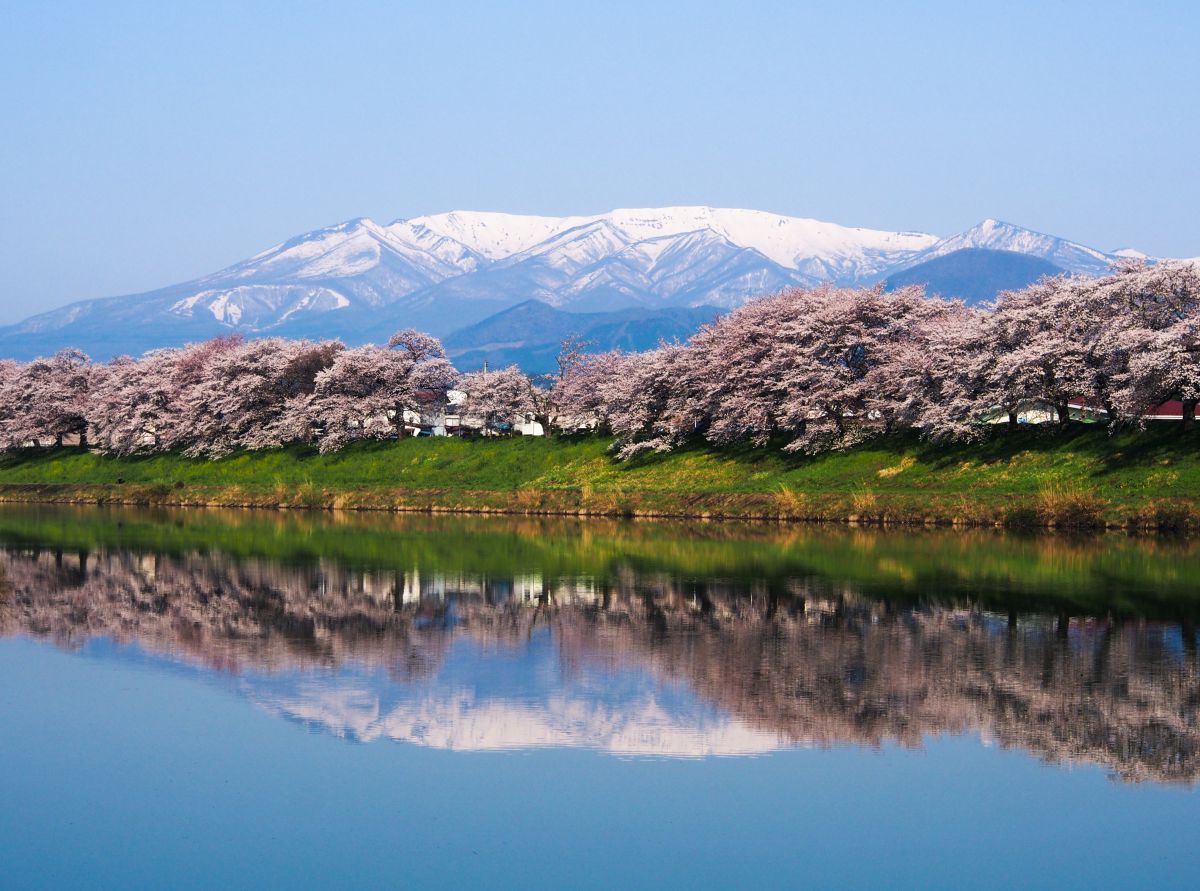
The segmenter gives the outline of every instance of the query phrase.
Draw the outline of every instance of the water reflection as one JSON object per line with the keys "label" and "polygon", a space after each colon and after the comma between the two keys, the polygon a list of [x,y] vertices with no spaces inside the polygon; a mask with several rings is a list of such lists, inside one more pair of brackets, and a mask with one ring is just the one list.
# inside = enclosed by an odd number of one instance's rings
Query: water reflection
{"label": "water reflection", "polygon": [[619,753],[689,756],[760,753],[787,746],[919,746],[928,735],[969,732],[1058,764],[1086,761],[1124,780],[1193,783],[1200,777],[1195,607],[1189,584],[1196,566],[1194,547],[1185,543],[1006,539],[996,536],[893,537],[836,530],[682,529],[677,527],[390,518],[347,525],[289,518],[43,512],[0,515],[0,633],[29,635],[67,648],[129,647],[219,678],[270,712],[362,742],[386,738],[457,750],[586,745]]}

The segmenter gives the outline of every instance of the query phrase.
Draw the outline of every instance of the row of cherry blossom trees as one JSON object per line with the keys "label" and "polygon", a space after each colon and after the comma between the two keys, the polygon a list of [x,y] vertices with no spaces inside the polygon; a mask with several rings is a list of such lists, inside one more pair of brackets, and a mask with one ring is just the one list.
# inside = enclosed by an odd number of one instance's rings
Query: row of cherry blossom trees
{"label": "row of cherry blossom trees", "polygon": [[220,456],[237,450],[268,448],[292,442],[318,442],[323,452],[340,448],[353,439],[404,436],[406,410],[435,415],[442,411],[458,376],[437,339],[412,330],[394,334],[386,349],[370,346],[349,349],[337,341],[315,342],[269,338],[247,341],[234,335],[178,349],[154,350],[137,359],[121,357],[103,365],[72,349],[25,364],[6,362],[0,365],[0,444],[7,448],[63,442],[73,438],[112,453],[125,455],[148,450],[177,450],[192,456]]}
{"label": "row of cherry blossom trees", "polygon": [[1148,409],[1170,400],[1181,401],[1184,426],[1192,426],[1200,393],[1200,273],[1188,264],[1130,265],[1104,278],[1057,276],[1000,296],[994,305],[977,309],[927,296],[920,287],[792,290],[749,303],[703,328],[685,344],[666,344],[645,353],[589,353],[576,338],[564,343],[556,374],[534,381],[514,367],[458,375],[436,338],[407,329],[394,335],[385,348],[269,338],[247,341],[235,336],[96,364],[74,349],[24,364],[0,362],[0,448],[75,441],[121,455],[157,449],[208,457],[293,443],[316,443],[322,451],[337,450],[355,439],[402,437],[413,413],[432,424],[451,410],[482,432],[502,432],[525,418],[567,431],[597,428],[613,433],[619,455],[668,450],[695,436],[720,445],[784,440],[788,449],[811,453],[848,446],[886,432],[913,428],[930,438],[967,439],[982,435],[987,420],[1016,421],[1020,412],[1035,404],[1068,424],[1071,404],[1085,403],[1115,427],[1143,424]]}
{"label": "row of cherry blossom trees", "polygon": [[881,288],[793,290],[755,301],[716,320],[688,341],[639,354],[609,353],[581,358],[555,389],[560,409],[568,415],[595,417],[617,437],[618,452],[626,457],[647,450],[666,451],[695,435],[717,444],[785,439],[786,448],[810,453],[847,446],[889,431],[914,428],[930,438],[969,439],[983,435],[987,420],[1017,421],[1020,412],[1039,405],[1062,423],[1071,423],[1071,404],[1083,404],[1116,427],[1144,425],[1147,412],[1165,402],[1180,401],[1184,427],[1192,427],[1200,391],[1200,273],[1190,264],[1166,263],[1154,265],[1132,264],[1102,278],[1059,276],[1001,295],[993,305],[981,308],[926,297],[918,286],[887,293]]}

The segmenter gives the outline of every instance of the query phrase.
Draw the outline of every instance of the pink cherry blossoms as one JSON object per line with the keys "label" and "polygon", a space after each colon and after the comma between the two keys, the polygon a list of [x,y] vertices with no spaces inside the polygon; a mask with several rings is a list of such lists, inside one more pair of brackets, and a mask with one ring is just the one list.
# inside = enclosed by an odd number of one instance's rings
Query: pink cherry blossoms
{"label": "pink cherry blossoms", "polygon": [[792,290],[751,302],[705,327],[686,343],[639,354],[612,353],[584,358],[558,386],[560,410],[569,415],[589,415],[615,435],[617,452],[625,457],[647,450],[666,451],[695,436],[714,444],[783,442],[786,449],[811,453],[848,446],[891,431],[914,429],[931,438],[970,439],[983,435],[989,421],[1016,423],[1021,414],[1035,408],[1065,424],[1083,410],[1114,428],[1145,426],[1147,414],[1164,403],[1177,402],[1185,427],[1192,426],[1200,393],[1200,271],[1188,264],[1131,265],[1102,278],[1059,276],[999,296],[993,305],[979,309],[928,297],[915,286],[888,293],[879,288]]}

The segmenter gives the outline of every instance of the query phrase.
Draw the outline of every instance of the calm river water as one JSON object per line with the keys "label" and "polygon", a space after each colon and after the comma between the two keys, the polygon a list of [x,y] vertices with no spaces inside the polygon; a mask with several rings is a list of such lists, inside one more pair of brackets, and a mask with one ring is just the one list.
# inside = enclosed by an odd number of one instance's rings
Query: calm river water
{"label": "calm river water", "polygon": [[839,528],[7,507],[0,511],[0,887],[989,887],[993,888],[1200,887],[1194,836],[1200,817],[1200,679],[1196,623],[1200,615],[1200,543],[1157,539],[1017,537],[996,533],[863,531]]}

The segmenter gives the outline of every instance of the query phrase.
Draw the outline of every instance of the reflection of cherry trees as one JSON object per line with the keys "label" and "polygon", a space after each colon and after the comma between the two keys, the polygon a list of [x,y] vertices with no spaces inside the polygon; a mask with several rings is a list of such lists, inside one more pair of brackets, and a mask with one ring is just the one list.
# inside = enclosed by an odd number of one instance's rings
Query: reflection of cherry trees
{"label": "reflection of cherry trees", "polygon": [[1178,648],[1177,628],[1032,616],[997,617],[967,610],[891,608],[887,603],[846,596],[733,598],[683,592],[667,599],[622,598],[586,621],[564,623],[564,649],[614,661],[634,659],[651,664],[662,677],[687,683],[748,723],[802,743],[879,745],[888,741],[916,746],[925,734],[972,730],[1053,761],[1083,760],[1103,764],[1127,780],[1192,781],[1200,777],[1200,680],[1194,648]]}
{"label": "reflection of cherry trees", "polygon": [[0,632],[31,633],[70,648],[98,635],[172,654],[223,671],[334,667],[354,660],[387,667],[401,680],[435,675],[448,641],[444,635],[421,633],[415,629],[416,619],[441,616],[442,607],[413,604],[404,610],[404,575],[369,577],[325,565],[314,570],[285,567],[262,561],[235,562],[213,557],[170,557],[122,552],[72,554],[51,551],[7,552],[0,552],[4,588],[0,600]]}
{"label": "reflection of cherry trees", "polygon": [[1054,762],[1081,761],[1103,765],[1125,780],[1192,782],[1200,778],[1200,683],[1193,627],[1172,625],[1025,614],[1000,615],[950,606],[905,606],[865,597],[849,585],[795,579],[789,582],[683,580],[667,572],[620,567],[603,579],[516,577],[354,570],[330,561],[304,566],[196,555],[174,557],[103,550],[89,554],[0,550],[0,632],[30,634],[71,648],[101,635],[222,671],[331,669],[350,664],[384,667],[397,684],[435,676],[456,635],[492,646],[520,648],[537,629],[550,628],[566,670],[639,667],[681,684],[753,728],[804,744],[918,745],[927,734],[971,731]]}

